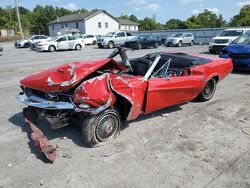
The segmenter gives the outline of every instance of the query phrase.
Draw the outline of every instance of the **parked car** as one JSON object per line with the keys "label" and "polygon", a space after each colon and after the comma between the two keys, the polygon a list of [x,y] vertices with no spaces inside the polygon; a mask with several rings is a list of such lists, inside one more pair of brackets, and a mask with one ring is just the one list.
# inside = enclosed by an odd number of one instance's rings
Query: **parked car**
{"label": "parked car", "polygon": [[[55,151],[41,131],[40,131],[35,123],[38,117],[50,122],[50,128],[55,129],[67,126],[74,120],[74,125],[79,124],[82,128],[83,142],[92,147],[105,143],[114,139],[119,132],[122,122],[129,121],[136,119],[141,115],[148,114],[164,108],[184,103],[192,100],[196,98],[201,101],[207,101],[211,99],[215,92],[217,83],[226,77],[232,70],[232,64],[231,59],[210,59],[206,57],[190,55],[182,53],[173,53],[159,52],[147,54],[141,57],[129,60],[123,47],[115,50],[108,58],[104,59],[85,62],[78,62],[68,63],[33,74],[21,80],[20,84],[23,91],[16,95],[17,100],[29,107],[24,109],[24,115],[27,125],[31,126],[33,138],[41,151],[52,161],[55,159]],[[123,60],[119,63],[113,58],[119,55]]]}
{"label": "parked car", "polygon": [[30,36],[22,40],[23,39],[16,40],[14,45],[19,48],[27,48],[31,46],[29,45],[39,41],[46,40],[48,39],[48,36],[42,35],[32,35],[34,36]]}
{"label": "parked car", "polygon": [[39,51],[48,51],[52,52],[60,50],[68,50],[72,49],[79,50],[85,46],[84,42],[81,38],[73,37],[75,36],[63,35],[65,36],[56,37],[52,38],[49,40],[37,43],[35,47],[36,50]]}
{"label": "parked car", "polygon": [[44,41],[51,39],[51,38],[45,35],[38,35],[34,36],[28,39],[28,42],[31,49],[33,49],[34,48],[36,43]]}
{"label": "parked car", "polygon": [[221,58],[232,58],[234,71],[235,70],[250,70],[250,32],[247,32],[239,37],[222,50],[221,54],[220,55]]}
{"label": "parked car", "polygon": [[126,43],[125,42],[130,40],[134,38],[131,34],[126,32],[120,31],[118,32],[112,32],[108,33],[102,37],[98,38],[97,40],[97,44],[99,48],[105,48],[103,47],[113,48],[118,46],[122,46]]}
{"label": "parked car", "polygon": [[130,40],[130,41],[125,42],[125,45],[123,46],[130,48],[136,49],[140,49],[150,47],[158,48],[161,43],[161,42],[160,38],[154,35],[140,35],[136,37],[135,38]]}
{"label": "parked car", "polygon": [[213,38],[209,45],[209,52],[213,54],[222,50],[227,46],[233,41],[241,35],[248,31],[250,31],[250,28],[236,28],[232,29],[227,29],[223,30],[223,32],[217,36]]}
{"label": "parked car", "polygon": [[194,37],[192,33],[178,33],[176,34],[175,34],[167,38],[165,41],[166,46],[176,46],[180,47],[184,44],[187,44],[191,46],[194,45]]}
{"label": "parked car", "polygon": [[86,46],[87,45],[96,45],[97,41],[97,39],[95,35],[87,34],[83,34],[85,35],[81,35],[81,37],[83,40]]}

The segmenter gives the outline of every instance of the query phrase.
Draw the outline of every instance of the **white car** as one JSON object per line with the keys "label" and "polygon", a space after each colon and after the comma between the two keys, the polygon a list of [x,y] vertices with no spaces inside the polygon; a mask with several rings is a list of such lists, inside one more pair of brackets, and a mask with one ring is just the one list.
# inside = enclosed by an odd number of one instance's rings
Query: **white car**
{"label": "white car", "polygon": [[81,38],[85,41],[83,42],[87,45],[96,45],[97,41],[96,36],[91,34],[85,34],[81,35]]}
{"label": "white car", "polygon": [[248,31],[250,31],[250,28],[236,28],[232,29],[229,29],[223,30],[223,32],[219,35],[213,38],[209,45],[209,51],[210,53],[214,53],[220,51],[241,35],[247,32]]}
{"label": "white car", "polygon": [[179,33],[175,34],[167,38],[165,42],[166,46],[176,46],[180,47],[184,44],[189,44],[187,45],[193,46],[194,44],[194,37],[192,33]]}
{"label": "white car", "polygon": [[47,40],[50,39],[48,36],[42,35],[32,35],[34,36],[30,36],[22,40],[23,39],[17,40],[15,42],[15,46],[19,48],[27,48],[34,44],[34,43]]}
{"label": "white car", "polygon": [[84,42],[81,38],[77,38],[73,36],[69,36],[65,35],[65,36],[56,37],[52,38],[49,40],[42,42],[40,42],[35,45],[35,49],[38,51],[48,51],[52,52],[60,50],[68,50],[72,49],[79,50],[85,46]]}

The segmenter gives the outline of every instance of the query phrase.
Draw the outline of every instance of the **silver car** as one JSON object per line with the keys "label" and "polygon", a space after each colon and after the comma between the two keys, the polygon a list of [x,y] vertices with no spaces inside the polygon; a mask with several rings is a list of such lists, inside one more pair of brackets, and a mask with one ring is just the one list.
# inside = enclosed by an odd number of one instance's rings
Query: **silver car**
{"label": "silver car", "polygon": [[179,33],[175,34],[167,38],[165,42],[166,46],[176,46],[180,47],[184,44],[187,44],[191,46],[194,45],[194,38],[193,34],[189,33]]}

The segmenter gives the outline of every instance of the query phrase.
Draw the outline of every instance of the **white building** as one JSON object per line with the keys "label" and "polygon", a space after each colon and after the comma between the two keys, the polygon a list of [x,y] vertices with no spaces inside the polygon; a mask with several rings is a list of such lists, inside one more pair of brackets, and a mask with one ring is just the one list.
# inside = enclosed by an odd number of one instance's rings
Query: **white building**
{"label": "white building", "polygon": [[119,30],[124,31],[138,31],[138,26],[139,24],[129,20],[123,19],[118,19],[119,23]]}
{"label": "white building", "polygon": [[95,10],[90,12],[63,16],[49,23],[49,34],[50,36],[54,36],[62,34],[61,31],[67,28],[80,30],[80,33],[85,34],[103,35],[109,32],[118,31],[119,29],[119,23],[117,19],[105,11],[103,10]]}

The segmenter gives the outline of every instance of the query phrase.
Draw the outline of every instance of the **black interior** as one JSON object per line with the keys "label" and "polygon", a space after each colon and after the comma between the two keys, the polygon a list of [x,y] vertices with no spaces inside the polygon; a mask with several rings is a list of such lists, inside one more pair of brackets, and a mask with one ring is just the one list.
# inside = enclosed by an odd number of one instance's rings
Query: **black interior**
{"label": "black interior", "polygon": [[[145,56],[141,58],[138,58],[130,60],[130,63],[134,71],[129,74],[131,74],[137,76],[137,75],[144,76],[153,62],[157,54],[158,55],[162,56],[158,63],[153,72],[156,73],[159,69],[164,68],[158,72],[160,73],[156,75],[158,76],[156,77],[173,76],[179,76],[190,75],[191,73],[190,69],[191,67],[211,62],[211,60],[194,56],[189,55],[182,53],[167,53],[162,52],[158,53],[152,53]],[[168,68],[168,74],[165,73],[167,67],[164,66],[165,64],[170,58],[172,60],[171,61]]]}

